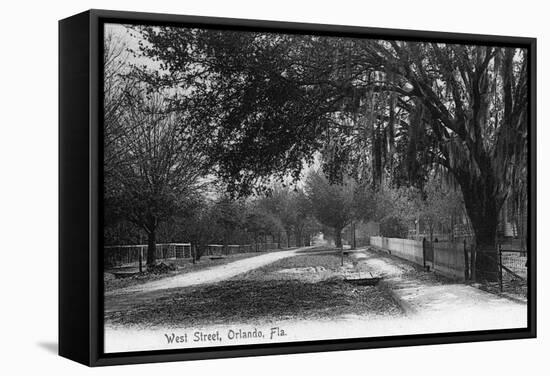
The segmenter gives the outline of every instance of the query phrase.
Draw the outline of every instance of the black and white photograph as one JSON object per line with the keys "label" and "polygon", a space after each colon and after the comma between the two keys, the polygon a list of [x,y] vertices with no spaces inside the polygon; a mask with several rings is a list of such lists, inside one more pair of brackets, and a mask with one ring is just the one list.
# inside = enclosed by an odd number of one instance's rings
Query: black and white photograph
{"label": "black and white photograph", "polygon": [[111,376],[394,376],[532,376],[544,373],[550,348],[550,251],[546,230],[550,225],[550,157],[548,116],[550,29],[544,2],[532,0],[390,1],[256,0],[107,0],[43,2],[28,0],[3,4],[0,169],[0,227],[2,258],[0,266],[0,375]]}
{"label": "black and white photograph", "polygon": [[530,204],[530,54],[527,48],[509,43],[461,43],[424,39],[407,39],[207,26],[110,22],[101,25],[102,94],[101,111],[101,243],[103,319],[103,351],[107,354],[153,350],[169,350],[484,331],[528,328],[530,258],[532,254],[529,226]]}

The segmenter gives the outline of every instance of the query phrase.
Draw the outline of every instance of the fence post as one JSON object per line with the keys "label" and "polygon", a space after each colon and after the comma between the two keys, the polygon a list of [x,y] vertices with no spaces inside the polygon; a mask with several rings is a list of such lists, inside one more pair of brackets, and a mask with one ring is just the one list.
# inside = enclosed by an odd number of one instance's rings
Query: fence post
{"label": "fence post", "polygon": [[468,254],[468,250],[466,245],[466,241],[464,238],[463,242],[464,258],[464,269],[465,279],[466,281],[470,279],[470,274],[471,276],[470,270],[471,266],[469,260]]}
{"label": "fence post", "polygon": [[427,249],[426,238],[423,237],[422,239],[422,243],[423,259],[423,266],[425,270],[426,268],[426,255]]}
{"label": "fence post", "polygon": [[477,282],[476,264],[477,252],[477,248],[475,244],[471,246],[471,279]]}
{"label": "fence post", "polygon": [[500,291],[503,292],[503,281],[502,274],[503,276],[502,269],[502,253],[501,244],[498,245],[499,261],[499,277]]}
{"label": "fence post", "polygon": [[142,257],[143,248],[141,247],[139,247],[139,271],[141,274],[143,270],[142,267],[142,261],[143,255]]}

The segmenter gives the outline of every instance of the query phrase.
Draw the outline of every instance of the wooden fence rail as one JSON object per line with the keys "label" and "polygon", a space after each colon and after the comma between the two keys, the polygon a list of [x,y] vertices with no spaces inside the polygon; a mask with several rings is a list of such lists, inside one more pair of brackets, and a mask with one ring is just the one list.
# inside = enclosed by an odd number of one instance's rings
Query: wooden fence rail
{"label": "wooden fence rail", "polygon": [[[142,244],[137,245],[110,245],[104,247],[104,266],[108,268],[118,268],[128,266],[134,266],[147,258],[148,245]],[[201,251],[201,256],[225,256],[243,253],[258,252],[263,252],[279,248],[277,243],[257,243],[255,244],[246,244],[238,245],[232,244],[228,245],[216,244],[207,244]],[[191,243],[161,243],[156,245],[156,260],[193,259],[193,248]]]}

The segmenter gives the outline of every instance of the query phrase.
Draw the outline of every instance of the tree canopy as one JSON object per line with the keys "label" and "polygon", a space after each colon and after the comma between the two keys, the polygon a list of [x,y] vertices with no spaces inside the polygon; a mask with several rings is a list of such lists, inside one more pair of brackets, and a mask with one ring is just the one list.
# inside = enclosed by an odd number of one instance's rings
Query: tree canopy
{"label": "tree canopy", "polygon": [[[518,202],[526,202],[525,191],[528,123],[527,114],[528,84],[526,51],[518,48],[412,41],[387,40],[159,26],[134,26],[139,43],[135,53],[154,62],[156,68],[135,64],[128,76],[147,83],[149,96],[162,91],[164,97],[163,112],[179,124],[177,134],[182,140],[198,142],[202,153],[207,156],[211,173],[224,182],[227,191],[233,198],[269,191],[275,180],[283,181],[289,175],[298,183],[305,165],[314,163],[317,155],[321,155],[322,172],[329,185],[344,186],[350,178],[360,185],[380,189],[385,185],[414,187],[422,191],[433,172],[444,175],[460,188],[467,213],[471,221],[479,248],[493,252],[499,212],[505,199],[511,195]],[[497,265],[488,258],[480,257],[477,261],[488,279]],[[290,231],[292,221],[278,217],[283,227]],[[179,148],[183,150],[190,145],[184,143]]]}

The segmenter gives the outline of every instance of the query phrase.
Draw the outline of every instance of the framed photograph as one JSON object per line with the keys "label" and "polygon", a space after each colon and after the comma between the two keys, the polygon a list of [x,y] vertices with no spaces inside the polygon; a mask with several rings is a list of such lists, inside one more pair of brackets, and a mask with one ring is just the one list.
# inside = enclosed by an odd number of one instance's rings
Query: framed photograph
{"label": "framed photograph", "polygon": [[95,10],[90,10],[59,22],[59,81],[60,144],[59,354],[89,366],[523,338],[536,337],[536,280],[535,171],[536,39],[496,36]]}

